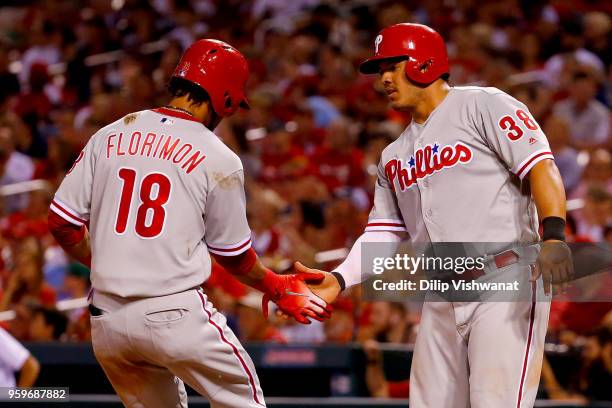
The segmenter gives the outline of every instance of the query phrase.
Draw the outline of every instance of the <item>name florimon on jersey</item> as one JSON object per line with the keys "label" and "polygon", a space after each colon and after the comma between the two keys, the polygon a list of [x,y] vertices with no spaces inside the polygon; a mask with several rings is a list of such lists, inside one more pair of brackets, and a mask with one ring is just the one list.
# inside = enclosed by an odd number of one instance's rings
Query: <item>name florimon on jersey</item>
{"label": "name florimon on jersey", "polygon": [[130,135],[124,135],[122,131],[118,134],[114,133],[107,136],[107,160],[113,155],[120,156],[138,156],[171,161],[189,174],[202,163],[206,156],[199,150],[195,150],[191,144],[182,142],[180,138],[170,135],[158,134],[151,132],[145,132],[135,131]]}

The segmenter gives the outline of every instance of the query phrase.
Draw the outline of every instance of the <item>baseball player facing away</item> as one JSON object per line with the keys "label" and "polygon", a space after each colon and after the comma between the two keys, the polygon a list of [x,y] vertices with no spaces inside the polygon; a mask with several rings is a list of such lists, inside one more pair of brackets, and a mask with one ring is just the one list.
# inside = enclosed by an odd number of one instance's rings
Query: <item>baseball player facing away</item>
{"label": "baseball player facing away", "polygon": [[246,60],[240,52],[222,41],[204,39],[196,42],[184,53],[169,84],[172,99],[166,107],[132,113],[101,129],[92,136],[61,184],[50,207],[49,226],[56,239],[69,254],[91,267],[93,292],[90,303],[93,348],[98,361],[126,407],[187,407],[184,382],[209,399],[213,407],[263,407],[265,403],[253,363],[221,314],[216,311],[199,287],[210,275],[211,255],[237,278],[263,292],[266,298],[274,301],[282,312],[304,323],[329,317],[327,305],[310,291],[305,283],[323,279],[320,274],[277,275],[263,266],[251,248],[250,231],[246,218],[242,163],[239,158],[212,133],[223,117],[231,115],[241,106],[248,107],[243,90],[249,74]]}
{"label": "baseball player facing away", "polygon": [[[341,290],[361,281],[361,244],[367,242],[399,242],[406,233],[413,243],[444,242],[538,242],[538,213],[544,222],[543,243],[533,275],[526,275],[532,280],[531,291],[542,289],[549,295],[551,283],[562,282],[573,274],[569,249],[563,242],[554,245],[549,242],[564,241],[565,195],[562,182],[545,136],[525,105],[496,88],[476,87],[450,87],[447,82],[450,71],[443,37],[429,27],[416,24],[397,24],[382,30],[375,39],[375,55],[359,67],[364,74],[378,73],[393,109],[410,112],[413,120],[401,135],[382,152],[373,205],[365,232],[355,243],[344,262],[321,283],[310,287],[328,302],[332,302]],[[479,407],[531,407],[535,403],[550,303],[533,301],[516,302],[425,302],[413,357],[410,399],[410,408]],[[499,267],[519,268],[518,255],[506,252],[494,258],[502,262]],[[297,263],[297,271],[316,272]],[[526,264],[524,273],[532,273]]]}

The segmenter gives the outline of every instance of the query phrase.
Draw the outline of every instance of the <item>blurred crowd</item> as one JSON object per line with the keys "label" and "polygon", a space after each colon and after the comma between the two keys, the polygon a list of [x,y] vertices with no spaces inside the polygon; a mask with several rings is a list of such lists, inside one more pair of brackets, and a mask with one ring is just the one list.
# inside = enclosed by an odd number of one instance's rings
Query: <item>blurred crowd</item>
{"label": "blurred crowd", "polygon": [[[166,84],[183,50],[198,37],[220,38],[239,48],[249,59],[251,74],[247,92],[252,108],[223,121],[216,132],[241,158],[245,167],[249,222],[253,233],[253,247],[268,266],[282,273],[290,270],[292,260],[329,270],[338,262],[325,251],[349,247],[363,231],[371,204],[377,165],[382,149],[401,134],[411,117],[390,110],[378,80],[357,74],[358,63],[371,54],[376,31],[396,22],[420,22],[432,26],[446,38],[450,59],[452,85],[496,86],[524,102],[547,134],[571,203],[567,234],[571,242],[612,242],[612,162],[610,136],[612,3],[594,0],[520,1],[433,1],[211,0],[73,0],[6,1],[0,9],[0,312],[14,310],[14,319],[1,323],[20,341],[85,341],[89,339],[88,316],[83,308],[60,313],[55,307],[58,300],[87,297],[90,271],[67,257],[50,236],[46,223],[49,201],[75,157],[96,130],[130,112],[164,105],[168,100]],[[406,396],[409,385],[386,381],[381,366],[380,343],[412,343],[418,330],[419,305],[361,301],[358,288],[352,289],[336,302],[334,316],[326,323],[303,326],[261,317],[260,299],[215,264],[211,278],[205,285],[213,303],[224,312],[243,341],[364,343],[368,362],[368,384],[374,396]],[[543,375],[550,396],[601,399],[602,386],[590,377],[610,380],[612,371],[612,304],[555,302],[551,316],[550,339],[579,354],[573,378],[557,379],[552,369]]]}

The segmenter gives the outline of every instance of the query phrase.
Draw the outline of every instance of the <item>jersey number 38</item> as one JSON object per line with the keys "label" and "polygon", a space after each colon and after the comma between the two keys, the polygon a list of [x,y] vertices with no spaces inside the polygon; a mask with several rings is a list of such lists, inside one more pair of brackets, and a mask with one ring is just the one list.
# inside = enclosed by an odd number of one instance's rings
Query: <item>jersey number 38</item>
{"label": "jersey number 38", "polygon": [[[516,141],[522,137],[524,133],[521,127],[517,124],[517,120],[513,116],[507,115],[500,119],[498,123],[499,127],[503,130],[507,130],[506,136],[512,141]],[[528,113],[523,110],[519,109],[515,113],[516,117],[518,121],[522,122],[527,129],[533,131],[539,129],[537,124]]]}
{"label": "jersey number 38", "polygon": [[134,225],[134,230],[140,237],[149,239],[159,236],[163,231],[166,215],[165,205],[170,197],[171,187],[171,181],[167,176],[161,173],[151,173],[146,175],[136,187],[137,173],[134,169],[126,168],[120,168],[117,175],[122,182],[122,189],[115,227],[115,232],[119,234],[124,234],[128,226],[134,193],[135,190],[139,198],[139,204],[136,211],[136,217]]}

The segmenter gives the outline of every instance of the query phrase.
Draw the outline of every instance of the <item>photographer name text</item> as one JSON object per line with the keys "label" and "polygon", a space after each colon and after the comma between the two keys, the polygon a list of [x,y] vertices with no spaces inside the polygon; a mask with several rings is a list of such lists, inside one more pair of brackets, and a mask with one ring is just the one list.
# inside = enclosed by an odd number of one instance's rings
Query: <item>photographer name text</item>
{"label": "photographer name text", "polygon": [[386,282],[380,279],[376,279],[372,283],[374,290],[379,291],[427,291],[429,290],[441,292],[446,292],[451,289],[458,291],[519,291],[519,281],[507,282],[483,282],[459,280],[450,281],[434,280],[420,280],[417,282],[405,279],[395,282]]}

